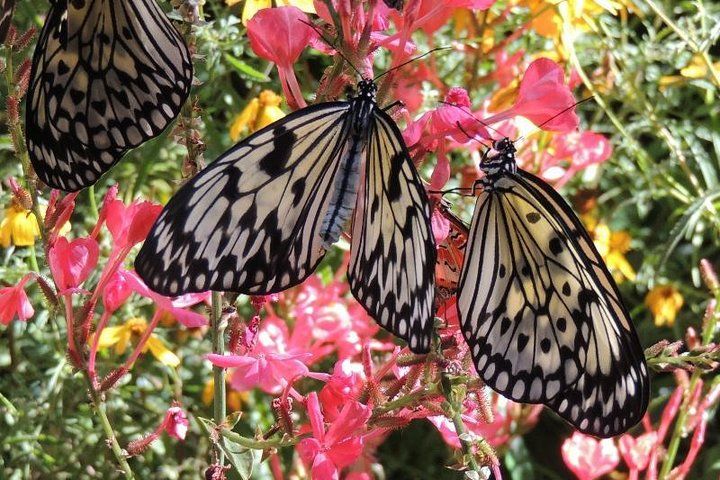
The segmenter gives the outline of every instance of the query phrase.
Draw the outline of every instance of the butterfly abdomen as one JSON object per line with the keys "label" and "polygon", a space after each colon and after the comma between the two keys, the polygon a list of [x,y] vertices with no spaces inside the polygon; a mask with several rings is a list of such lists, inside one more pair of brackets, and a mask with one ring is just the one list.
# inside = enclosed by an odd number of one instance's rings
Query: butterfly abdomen
{"label": "butterfly abdomen", "polygon": [[321,228],[321,236],[323,243],[323,248],[328,249],[339,237],[343,228],[348,222],[352,214],[356,202],[358,185],[360,161],[364,143],[360,134],[356,133],[353,137],[348,151],[342,159],[335,177],[333,194]]}

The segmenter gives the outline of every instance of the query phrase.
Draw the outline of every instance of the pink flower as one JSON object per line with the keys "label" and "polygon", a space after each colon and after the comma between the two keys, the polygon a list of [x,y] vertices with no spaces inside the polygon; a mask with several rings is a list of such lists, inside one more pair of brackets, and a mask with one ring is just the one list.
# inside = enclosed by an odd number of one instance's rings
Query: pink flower
{"label": "pink flower", "polygon": [[[556,188],[560,188],[578,172],[592,165],[601,163],[609,159],[612,154],[612,146],[607,138],[601,134],[589,131],[582,132],[570,132],[561,135],[557,135],[553,138],[552,145],[554,149],[554,155],[548,154],[548,158],[542,162],[543,177],[550,180],[557,180],[555,184]],[[567,168],[562,167],[557,164],[565,161],[569,164]]]}
{"label": "pink flower", "polygon": [[537,125],[548,131],[566,132],[577,128],[579,120],[572,107],[575,103],[572,93],[565,82],[563,70],[558,64],[548,58],[539,58],[530,64],[521,81],[517,100],[511,108],[483,121],[488,124],[493,123],[518,115],[527,118]]}
{"label": "pink flower", "polygon": [[291,6],[286,7],[270,8],[258,11],[247,23],[248,34],[253,51],[259,56],[276,64],[285,96],[290,106],[295,108],[307,106],[304,99],[293,70],[293,66],[302,52],[316,35],[315,31],[308,25],[309,17],[297,7]]}
{"label": "pink flower", "polygon": [[26,284],[33,276],[33,274],[27,274],[15,286],[0,288],[0,323],[7,325],[17,316],[18,320],[25,321],[34,315],[34,309],[30,303],[24,288]]}
{"label": "pink flower", "polygon": [[236,368],[230,380],[233,388],[241,392],[250,390],[257,387],[270,394],[279,394],[285,386],[296,379],[307,375],[309,371],[304,362],[310,357],[310,353],[297,353],[293,354],[279,353],[258,353],[254,352],[246,355],[227,355],[207,354],[206,358],[214,365],[224,368]]}
{"label": "pink flower", "polygon": [[185,309],[206,300],[209,298],[209,292],[197,293],[191,293],[172,298],[160,295],[149,289],[135,272],[126,270],[121,273],[124,277],[122,281],[127,282],[127,286],[133,291],[138,294],[154,301],[157,306],[158,310],[167,312],[186,327],[191,328],[196,328],[207,324],[207,320],[203,315]]}
{"label": "pink flower", "polygon": [[325,415],[330,422],[334,422],[339,416],[344,405],[358,398],[364,385],[364,377],[362,364],[353,362],[348,359],[344,359],[335,364],[332,374],[319,394],[319,398],[322,404]]}
{"label": "pink flower", "polygon": [[623,458],[631,471],[641,471],[647,468],[651,454],[657,443],[657,436],[656,432],[648,432],[635,438],[628,434],[622,436],[619,440],[619,450]]}
{"label": "pink flower", "polygon": [[146,238],[153,224],[159,215],[162,209],[160,205],[145,201],[135,201],[127,206],[120,200],[115,199],[108,202],[105,209],[103,209],[106,216],[106,224],[113,237],[115,250],[129,249]]}
{"label": "pink flower", "polygon": [[167,410],[165,418],[162,424],[162,427],[170,436],[179,440],[184,440],[188,431],[189,423],[188,419],[184,411],[179,406],[175,405]]}
{"label": "pink flower", "polygon": [[105,285],[102,293],[105,310],[109,312],[113,312],[123,305],[126,300],[133,292],[132,288],[128,281],[129,271],[122,269],[118,269],[108,281]]}
{"label": "pink flower", "polygon": [[370,408],[358,402],[352,401],[345,404],[336,420],[332,422],[328,430],[325,430],[324,421],[317,395],[314,391],[307,395],[306,403],[308,416],[310,420],[313,437],[304,439],[298,444],[297,450],[301,458],[311,471],[313,480],[333,480],[338,479],[340,470],[351,464],[361,456],[363,445],[363,434],[368,420],[371,414]]}
{"label": "pink flower", "polygon": [[81,283],[85,281],[97,263],[99,254],[99,248],[97,242],[91,238],[79,238],[70,242],[64,237],[59,237],[49,250],[48,255],[48,261],[53,277],[61,295],[76,291]]}
{"label": "pink flower", "polygon": [[524,56],[525,52],[524,50],[520,50],[510,56],[506,49],[502,48],[495,53],[495,68],[491,76],[497,81],[500,87],[504,87],[508,85],[516,78],[520,75],[520,62]]}
{"label": "pink flower", "polygon": [[61,228],[66,224],[73,212],[75,207],[75,200],[80,192],[72,192],[60,198],[61,191],[53,189],[51,192],[45,216],[45,226],[49,233],[51,244],[59,233]]}
{"label": "pink flower", "polygon": [[618,451],[614,444],[612,439],[604,439],[599,441],[592,437],[578,432],[574,432],[571,438],[565,440],[562,445],[561,450],[564,461],[570,470],[581,480],[592,480],[612,471],[615,469],[619,462],[619,456]]}

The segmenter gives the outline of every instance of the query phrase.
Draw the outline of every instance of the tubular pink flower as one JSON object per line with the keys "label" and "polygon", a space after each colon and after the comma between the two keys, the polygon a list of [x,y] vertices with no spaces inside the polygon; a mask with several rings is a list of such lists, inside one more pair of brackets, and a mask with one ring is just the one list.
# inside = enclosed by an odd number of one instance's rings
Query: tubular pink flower
{"label": "tubular pink flower", "polygon": [[565,82],[564,73],[561,67],[552,60],[545,58],[539,58],[530,64],[521,81],[517,100],[511,108],[484,120],[485,123],[490,124],[519,115],[527,118],[538,126],[547,131],[566,132],[578,128],[579,120],[572,107],[575,103],[572,93]]}
{"label": "tubular pink flower", "polygon": [[599,441],[592,437],[576,431],[572,436],[564,441],[561,448],[562,456],[565,463],[572,472],[577,476],[579,480],[593,480],[615,469],[619,462],[619,456],[618,451],[614,444],[612,439],[604,439]]}
{"label": "tubular pink flower", "polygon": [[58,237],[56,241],[50,248],[48,252],[48,260],[49,266],[60,295],[64,295],[76,291],[82,283],[86,280],[90,273],[97,264],[99,253],[99,247],[96,241],[90,237],[76,239],[70,242],[64,237]]}
{"label": "tubular pink flower", "polygon": [[114,243],[113,249],[122,251],[129,249],[146,238],[153,224],[162,210],[162,206],[151,202],[143,201],[136,201],[127,206],[120,200],[115,199],[109,202],[105,210],[106,216],[106,224],[113,237]]}
{"label": "tubular pink flower", "polygon": [[206,359],[216,366],[224,368],[235,368],[231,378],[231,383],[235,389],[241,392],[250,390],[257,387],[268,393],[277,394],[289,383],[299,377],[306,376],[309,371],[304,362],[310,357],[310,353],[297,353],[293,354],[279,353],[253,353],[246,355],[227,355],[207,354]]}
{"label": "tubular pink flower", "polygon": [[259,56],[276,64],[284,93],[289,105],[294,109],[303,108],[306,104],[294,73],[293,65],[316,34],[314,30],[306,24],[310,21],[307,15],[296,7],[287,6],[260,10],[247,22],[248,34],[253,51]]}
{"label": "tubular pink flower", "polygon": [[307,413],[311,426],[313,437],[301,440],[297,447],[298,453],[303,461],[312,471],[312,478],[320,480],[337,479],[339,475],[339,471],[356,461],[362,453],[364,431],[371,414],[370,408],[356,401],[347,402],[338,416],[326,432],[324,425],[324,420],[316,392],[311,392],[306,398]]}
{"label": "tubular pink flower", "polygon": [[167,410],[165,418],[162,424],[162,429],[170,436],[181,441],[185,439],[189,426],[189,422],[186,414],[179,406],[175,405]]}
{"label": "tubular pink flower", "polygon": [[7,325],[16,317],[21,321],[25,321],[34,315],[34,310],[28,298],[24,288],[28,281],[34,278],[35,273],[27,273],[15,286],[0,288],[0,323]]}

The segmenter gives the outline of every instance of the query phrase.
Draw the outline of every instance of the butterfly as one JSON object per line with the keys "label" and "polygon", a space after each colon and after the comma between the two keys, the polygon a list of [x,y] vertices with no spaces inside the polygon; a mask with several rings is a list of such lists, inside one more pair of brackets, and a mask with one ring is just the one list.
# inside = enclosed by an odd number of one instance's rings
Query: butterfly
{"label": "butterfly", "polygon": [[480,167],[486,175],[479,180],[482,190],[476,201],[463,268],[460,277],[457,304],[461,327],[479,374],[490,387],[514,401],[545,404],[581,431],[601,437],[608,437],[624,432],[639,421],[647,409],[649,394],[648,372],[641,346],[629,315],[614,281],[590,237],[571,208],[555,190],[541,179],[517,167],[513,142],[505,138],[493,143],[494,155],[485,152]]}
{"label": "butterfly", "polygon": [[347,274],[351,291],[357,300],[380,325],[405,341],[416,354],[429,351],[433,316],[434,270],[436,251],[430,225],[430,208],[424,186],[411,160],[397,125],[375,102],[377,86],[371,79],[358,82],[358,94],[347,101],[326,102],[300,109],[239,142],[180,189],[165,206],[134,262],[137,271],[151,289],[168,296],[210,290],[262,295],[281,291],[300,283],[311,274],[352,217],[351,253]]}
{"label": "butterfly", "polygon": [[129,150],[160,134],[178,115],[189,94],[193,73],[190,53],[183,39],[154,0],[53,0],[33,56],[30,85],[26,108],[27,149],[34,168],[40,179],[51,187],[67,191],[76,191],[93,184]]}
{"label": "butterfly", "polygon": [[12,20],[13,11],[15,6],[15,0],[2,0],[0,4],[0,43],[5,41],[7,37]]}

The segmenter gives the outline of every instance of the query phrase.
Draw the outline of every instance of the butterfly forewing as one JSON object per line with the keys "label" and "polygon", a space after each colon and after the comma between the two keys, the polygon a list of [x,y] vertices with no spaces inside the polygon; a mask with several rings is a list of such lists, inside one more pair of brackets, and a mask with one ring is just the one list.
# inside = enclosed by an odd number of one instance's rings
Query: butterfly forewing
{"label": "butterfly forewing", "polygon": [[15,5],[15,0],[0,0],[0,43],[4,42],[7,36],[10,26],[12,23],[12,17]]}
{"label": "butterfly forewing", "polygon": [[400,133],[393,120],[380,110],[375,109],[366,152],[366,163],[353,224],[351,255],[348,276],[352,293],[368,311],[383,327],[407,341],[411,349],[417,353],[428,352],[433,321],[434,271],[436,253],[430,225],[430,211],[426,192],[408,154]]}
{"label": "butterfly forewing", "polygon": [[77,190],[93,183],[127,151],[160,134],[178,114],[188,95],[192,81],[192,65],[189,51],[183,40],[154,0],[87,0],[79,2],[53,2],[34,54],[26,115],[29,154],[39,177],[50,186],[66,190]]}
{"label": "butterfly forewing", "polygon": [[265,294],[280,291],[302,282],[313,271],[324,254],[322,227],[333,192],[335,175],[348,148],[347,133],[350,118],[348,102],[323,104],[298,111],[243,140],[181,188],[166,206],[153,227],[135,262],[137,271],[153,290],[168,295],[205,290],[232,291],[251,294]]}
{"label": "butterfly forewing", "polygon": [[648,382],[641,348],[613,280],[580,222],[561,197],[541,180],[521,170],[499,176],[492,186],[479,195],[471,227],[469,245],[461,277],[458,307],[462,328],[479,373],[491,387],[516,401],[547,404],[579,429],[599,436],[609,436],[625,430],[639,421],[647,405]]}

